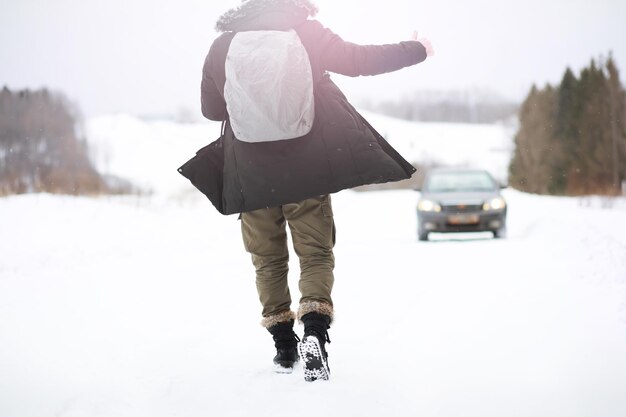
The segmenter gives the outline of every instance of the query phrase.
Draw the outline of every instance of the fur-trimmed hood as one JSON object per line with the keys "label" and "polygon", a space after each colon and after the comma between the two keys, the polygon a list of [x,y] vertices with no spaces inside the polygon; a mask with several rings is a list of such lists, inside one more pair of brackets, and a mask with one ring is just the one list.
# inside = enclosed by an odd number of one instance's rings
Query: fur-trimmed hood
{"label": "fur-trimmed hood", "polygon": [[250,30],[286,30],[305,20],[309,17],[313,17],[317,13],[318,9],[310,0],[242,0],[242,5],[228,11],[219,18],[216,24],[215,29],[220,32]]}

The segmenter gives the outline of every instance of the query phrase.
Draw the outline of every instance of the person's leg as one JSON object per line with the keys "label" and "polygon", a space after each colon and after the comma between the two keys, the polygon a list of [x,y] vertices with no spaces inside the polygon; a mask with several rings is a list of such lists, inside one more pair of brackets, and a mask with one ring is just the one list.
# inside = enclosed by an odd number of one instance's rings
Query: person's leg
{"label": "person's leg", "polygon": [[283,212],[290,228],[294,249],[299,258],[301,273],[299,283],[301,295],[298,318],[310,312],[318,312],[333,317],[333,302],[331,296],[334,279],[333,271],[334,267],[334,260],[333,249],[335,242],[335,228],[329,195],[306,199],[298,203],[283,205]]}
{"label": "person's leg", "polygon": [[278,207],[258,210],[241,214],[242,234],[245,248],[251,255],[252,261],[256,269],[256,286],[263,309],[262,313],[263,319],[261,323],[272,335],[277,353],[273,360],[277,372],[290,372],[298,359],[297,344],[299,339],[292,330],[296,314],[291,311],[291,299],[288,284],[288,261],[289,257],[285,227],[285,220],[282,209]]}
{"label": "person's leg", "polygon": [[289,256],[284,216],[280,207],[275,207],[242,213],[241,218],[242,233],[245,249],[251,254],[252,262],[256,270],[256,284],[259,297],[262,306],[263,326],[268,328],[278,323],[291,320],[295,317],[291,310],[291,298],[288,283],[288,264]]}
{"label": "person's leg", "polygon": [[334,267],[334,260],[333,249],[335,242],[335,228],[329,195],[308,199],[298,203],[285,205],[283,211],[290,227],[294,248],[300,260],[301,274],[299,284],[301,295],[298,316],[305,328],[304,336],[300,345],[300,354],[304,363],[305,380],[310,381],[329,378],[329,370],[325,345],[329,340],[327,331],[330,327],[334,314],[331,294],[334,281],[333,271]]}

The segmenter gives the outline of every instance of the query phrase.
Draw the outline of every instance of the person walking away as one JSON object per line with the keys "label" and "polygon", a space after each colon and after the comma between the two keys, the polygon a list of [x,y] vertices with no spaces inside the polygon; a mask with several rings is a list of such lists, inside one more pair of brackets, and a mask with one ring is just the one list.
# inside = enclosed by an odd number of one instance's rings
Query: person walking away
{"label": "person walking away", "polygon": [[[434,52],[427,38],[384,45],[359,45],[345,41],[313,18],[318,8],[308,0],[243,0],[240,6],[230,10],[219,18],[215,28],[222,33],[213,43],[204,64],[201,91],[202,112],[207,119],[225,122],[223,148],[224,156],[223,183],[219,191],[224,214],[241,212],[241,226],[244,245],[256,270],[256,284],[262,308],[262,324],[272,336],[276,350],[274,363],[280,372],[290,372],[301,357],[306,381],[327,380],[330,374],[326,344],[330,341],[328,333],[334,318],[334,305],[331,295],[333,284],[335,229],[330,194],[360,185],[408,179],[416,170],[388,144],[351,105],[330,78],[329,71],[349,76],[374,75],[394,71],[423,61]],[[301,295],[297,312],[291,310],[292,301],[287,279],[289,253],[287,242],[286,224],[290,230],[294,250],[300,262],[299,288]],[[296,318],[305,326],[301,343],[293,329]]]}

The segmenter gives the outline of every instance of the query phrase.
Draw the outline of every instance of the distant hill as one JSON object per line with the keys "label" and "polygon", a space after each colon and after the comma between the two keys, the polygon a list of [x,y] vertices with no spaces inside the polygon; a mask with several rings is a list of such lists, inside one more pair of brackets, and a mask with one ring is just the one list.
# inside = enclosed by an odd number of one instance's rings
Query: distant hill
{"label": "distant hill", "polygon": [[482,90],[471,90],[466,91],[418,91],[409,96],[381,102],[364,102],[361,107],[382,114],[411,121],[457,123],[488,124],[507,121],[517,118],[520,104],[504,98],[493,92]]}
{"label": "distant hill", "polygon": [[[182,124],[170,121],[148,121],[127,115],[98,117],[88,120],[86,126],[94,161],[100,172],[129,179],[143,189],[164,196],[182,196],[196,191],[175,170],[199,149],[219,136],[220,122],[186,123]],[[361,111],[371,124],[409,161],[419,168],[434,166],[474,166],[487,169],[500,181],[506,182],[512,147],[513,126],[446,123],[431,123],[411,122],[366,111]],[[372,188],[414,188],[419,178],[419,173],[410,181],[377,186]]]}

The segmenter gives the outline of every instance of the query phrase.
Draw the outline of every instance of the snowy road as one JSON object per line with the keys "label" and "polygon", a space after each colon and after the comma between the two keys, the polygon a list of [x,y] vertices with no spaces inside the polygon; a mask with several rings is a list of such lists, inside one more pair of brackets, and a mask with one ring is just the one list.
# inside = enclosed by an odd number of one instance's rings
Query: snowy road
{"label": "snowy road", "polygon": [[[180,203],[123,198],[97,199],[23,195],[0,200],[0,415],[13,417],[72,416],[302,416],[493,416],[623,416],[626,405],[626,216],[624,201],[616,201],[613,208],[602,208],[599,201],[531,196],[507,191],[510,208],[509,239],[496,241],[488,235],[441,235],[426,243],[416,241],[414,211],[417,194],[403,192],[343,193],[333,196],[338,233],[335,298],[337,314],[329,348],[332,381],[305,384],[300,371],[290,375],[271,374],[272,339],[258,324],[259,314],[250,262],[241,245],[236,217],[219,217],[205,201],[193,199]],[[296,283],[298,266],[293,259],[291,280]]]}
{"label": "snowy road", "polygon": [[[304,383],[301,371],[286,376],[271,373],[272,340],[261,326],[253,269],[242,245],[237,217],[221,217],[174,170],[219,130],[219,125],[177,125],[166,122],[143,123],[128,116],[93,119],[87,126],[89,137],[98,147],[95,156],[104,171],[125,177],[155,191],[154,197],[92,198],[28,195],[0,199],[0,417],[138,417],[261,416],[580,417],[624,417],[626,407],[626,200],[613,200],[537,197],[506,190],[509,207],[509,238],[495,241],[490,234],[435,236],[431,242],[416,241],[415,193],[408,191],[357,193],[348,191],[332,196],[337,227],[335,304],[337,313],[329,349],[332,376],[329,382]],[[502,127],[407,123],[372,115],[371,120],[410,158],[480,166],[506,171],[511,139]],[[292,259],[290,280],[297,291],[298,259]]]}

